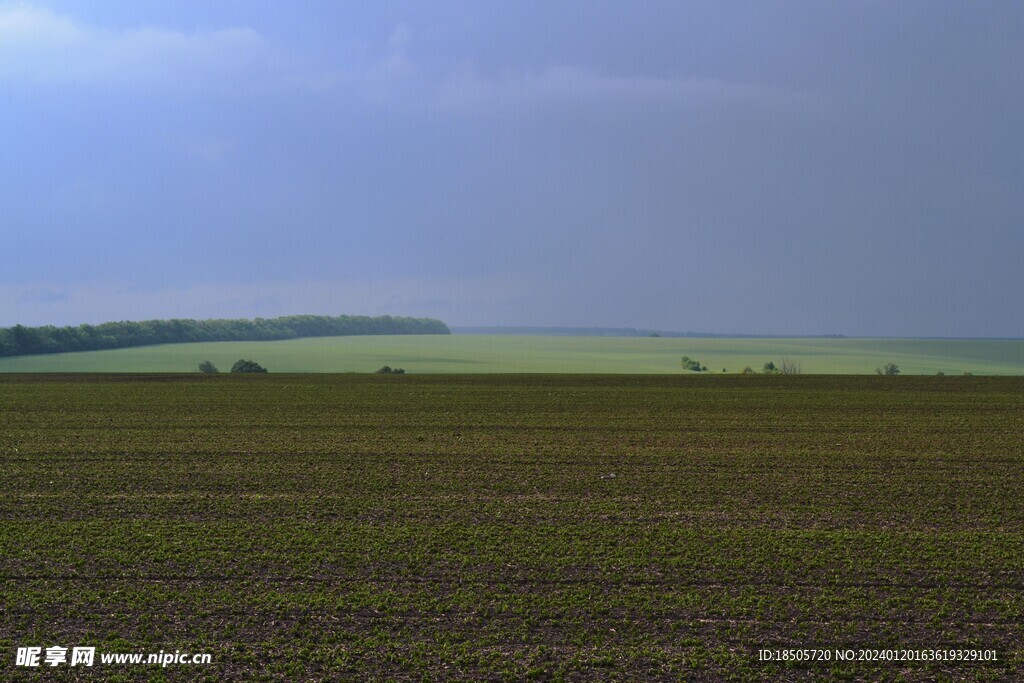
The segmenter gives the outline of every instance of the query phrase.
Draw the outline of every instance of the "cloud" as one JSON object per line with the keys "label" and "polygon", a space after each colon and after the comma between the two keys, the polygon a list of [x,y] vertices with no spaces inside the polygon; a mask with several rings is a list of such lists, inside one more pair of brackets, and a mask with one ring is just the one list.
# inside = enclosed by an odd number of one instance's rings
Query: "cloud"
{"label": "cloud", "polygon": [[562,107],[727,105],[791,103],[802,94],[777,88],[701,77],[671,78],[646,75],[623,76],[605,73],[584,66],[552,65],[536,71],[506,70],[490,77],[470,67],[453,67],[435,63],[431,69],[409,55],[418,35],[408,24],[398,23],[378,45],[377,57],[363,64],[314,64],[288,57],[255,29],[243,26],[186,32],[151,26],[117,30],[87,25],[75,19],[35,5],[0,5],[0,82],[121,86],[159,90],[196,90],[229,83],[346,94],[372,104],[403,102],[416,108],[425,107],[448,113],[521,112]]}
{"label": "cloud", "polygon": [[471,69],[463,69],[447,78],[439,87],[436,105],[441,110],[464,112],[535,109],[567,105],[592,106],[626,104],[677,106],[717,104],[786,104],[805,97],[803,93],[764,86],[730,82],[713,78],[669,78],[649,76],[616,76],[577,66],[552,66],[538,71],[505,71],[493,77],[486,77]]}
{"label": "cloud", "polygon": [[0,7],[0,81],[34,83],[144,86],[162,89],[192,88],[226,76],[236,77],[245,72],[258,72],[273,64],[270,47],[265,39],[252,28],[236,27],[187,33],[161,28],[146,27],[118,31],[106,30],[83,25],[70,18],[39,7],[25,5]]}
{"label": "cloud", "polygon": [[422,84],[423,71],[408,55],[408,49],[416,35],[408,25],[399,23],[395,26],[386,40],[378,45],[379,54],[362,64],[339,67],[335,65],[318,65],[296,70],[287,77],[288,84],[295,87],[320,93],[341,92],[354,93],[363,100],[377,104],[394,101],[404,97],[411,91],[416,91]]}
{"label": "cloud", "polygon": [[395,89],[407,84],[417,76],[418,69],[408,56],[407,50],[413,38],[413,31],[406,24],[399,24],[393,30],[386,44],[385,56],[364,70],[358,80],[368,98],[377,101],[388,99],[397,93]]}

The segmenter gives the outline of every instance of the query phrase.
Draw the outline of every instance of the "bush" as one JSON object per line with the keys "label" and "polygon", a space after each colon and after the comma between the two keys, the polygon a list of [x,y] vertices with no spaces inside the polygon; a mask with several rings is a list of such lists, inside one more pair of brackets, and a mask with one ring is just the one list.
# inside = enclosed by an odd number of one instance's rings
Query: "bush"
{"label": "bush", "polygon": [[404,369],[400,368],[392,368],[386,365],[375,371],[375,374],[405,374]]}
{"label": "bush", "polygon": [[780,372],[774,363],[775,362],[769,361],[764,364],[762,369],[763,373],[768,374],[777,374]]}
{"label": "bush", "polygon": [[895,363],[890,362],[881,368],[876,368],[875,372],[879,375],[891,376],[895,376],[901,373],[898,367]]}
{"label": "bush", "polygon": [[682,356],[681,362],[683,369],[696,372],[706,371],[707,367],[703,366],[697,361],[686,356]]}
{"label": "bush", "polygon": [[219,369],[209,360],[205,360],[199,364],[198,369],[201,373],[205,373],[209,374],[218,373]]}
{"label": "bush", "polygon": [[232,367],[230,372],[235,373],[268,373],[267,369],[255,362],[250,360],[239,359]]}
{"label": "bush", "polygon": [[746,375],[755,374],[755,372],[751,366],[745,366],[741,372],[740,374]]}

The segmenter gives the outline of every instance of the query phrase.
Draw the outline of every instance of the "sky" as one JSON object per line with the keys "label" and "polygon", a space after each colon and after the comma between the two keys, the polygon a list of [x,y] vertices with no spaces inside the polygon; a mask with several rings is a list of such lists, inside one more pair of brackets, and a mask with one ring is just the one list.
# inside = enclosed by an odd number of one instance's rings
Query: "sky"
{"label": "sky", "polygon": [[1024,337],[1024,4],[952,2],[577,1],[453,2],[68,1],[0,2],[0,326],[89,323],[160,318],[268,317],[304,313],[426,316],[455,325],[596,326],[724,333],[877,336]]}

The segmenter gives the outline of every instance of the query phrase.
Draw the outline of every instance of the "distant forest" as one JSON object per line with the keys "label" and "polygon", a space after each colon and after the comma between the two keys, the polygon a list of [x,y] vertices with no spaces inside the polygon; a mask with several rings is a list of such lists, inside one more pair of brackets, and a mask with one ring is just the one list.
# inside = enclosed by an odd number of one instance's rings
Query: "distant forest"
{"label": "distant forest", "polygon": [[624,337],[708,338],[738,339],[753,338],[844,338],[844,335],[835,334],[807,335],[734,334],[722,333],[683,332],[629,328],[573,327],[535,327],[513,326],[488,326],[486,327],[452,327],[451,332],[455,334],[510,335],[567,336]]}
{"label": "distant forest", "polygon": [[451,334],[446,324],[436,319],[383,316],[330,316],[299,315],[274,318],[201,320],[183,319],[111,322],[96,325],[27,327],[0,328],[0,356],[11,356],[122,348],[157,344],[226,341],[267,341],[322,336],[423,334]]}

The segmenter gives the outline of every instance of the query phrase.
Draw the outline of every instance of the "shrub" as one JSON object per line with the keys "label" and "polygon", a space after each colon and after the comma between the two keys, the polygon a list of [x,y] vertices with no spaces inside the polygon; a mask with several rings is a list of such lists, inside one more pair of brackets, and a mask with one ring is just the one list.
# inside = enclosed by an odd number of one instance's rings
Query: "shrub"
{"label": "shrub", "polygon": [[682,356],[681,362],[683,369],[696,372],[706,371],[708,367],[701,366],[700,362],[693,359],[687,356]]}
{"label": "shrub", "polygon": [[746,375],[755,374],[755,372],[751,366],[745,366],[741,372],[740,374]]}
{"label": "shrub", "polygon": [[778,374],[779,370],[774,363],[775,362],[769,361],[764,364],[762,369],[763,373],[768,374]]}
{"label": "shrub", "polygon": [[267,369],[255,362],[250,360],[240,359],[232,366],[231,371],[233,373],[268,373]]}
{"label": "shrub", "polygon": [[881,368],[876,368],[875,372],[879,375],[891,376],[895,376],[901,373],[898,367],[895,363],[890,362]]}
{"label": "shrub", "polygon": [[199,364],[198,369],[201,373],[205,373],[209,374],[218,373],[219,369],[209,360],[205,360]]}
{"label": "shrub", "polygon": [[392,368],[386,365],[375,371],[375,374],[405,374],[404,368]]}

